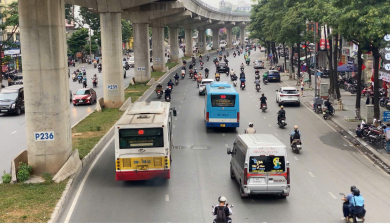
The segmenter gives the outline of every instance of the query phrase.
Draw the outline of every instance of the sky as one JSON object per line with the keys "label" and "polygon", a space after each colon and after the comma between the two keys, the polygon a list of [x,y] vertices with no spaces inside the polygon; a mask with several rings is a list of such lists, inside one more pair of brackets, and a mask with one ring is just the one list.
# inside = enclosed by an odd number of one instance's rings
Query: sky
{"label": "sky", "polygon": [[[222,0],[201,0],[208,4],[212,6],[218,8],[219,6],[219,2]],[[232,3],[236,3],[239,1],[237,0],[224,0]],[[253,1],[247,0],[245,1],[248,3],[254,4],[251,2]]]}

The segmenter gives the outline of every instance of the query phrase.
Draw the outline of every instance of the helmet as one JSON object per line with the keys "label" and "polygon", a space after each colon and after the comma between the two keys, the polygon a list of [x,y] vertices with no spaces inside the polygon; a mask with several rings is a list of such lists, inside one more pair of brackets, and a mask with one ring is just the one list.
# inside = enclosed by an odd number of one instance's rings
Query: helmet
{"label": "helmet", "polygon": [[353,190],[353,195],[355,196],[359,196],[360,194],[360,190],[356,188],[354,189]]}
{"label": "helmet", "polygon": [[226,202],[227,201],[226,197],[222,196],[221,195],[218,199],[219,202]]}
{"label": "helmet", "polygon": [[296,125],[294,125],[294,130],[297,130],[298,128],[298,126]]}
{"label": "helmet", "polygon": [[351,189],[351,191],[352,193],[355,188],[356,190],[356,186],[352,185],[350,189]]}
{"label": "helmet", "polygon": [[200,73],[199,71],[199,75],[202,75],[201,71]]}
{"label": "helmet", "polygon": [[279,108],[283,109],[284,108],[283,105]]}
{"label": "helmet", "polygon": [[251,122],[249,122],[249,127],[253,127],[253,123]]}

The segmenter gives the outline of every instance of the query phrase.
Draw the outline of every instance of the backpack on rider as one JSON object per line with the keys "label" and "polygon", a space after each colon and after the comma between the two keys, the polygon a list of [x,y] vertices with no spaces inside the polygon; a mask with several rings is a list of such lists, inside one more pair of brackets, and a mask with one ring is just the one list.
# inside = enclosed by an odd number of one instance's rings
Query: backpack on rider
{"label": "backpack on rider", "polygon": [[216,219],[216,223],[227,223],[227,219],[225,209],[228,207],[222,206],[218,206],[217,209]]}

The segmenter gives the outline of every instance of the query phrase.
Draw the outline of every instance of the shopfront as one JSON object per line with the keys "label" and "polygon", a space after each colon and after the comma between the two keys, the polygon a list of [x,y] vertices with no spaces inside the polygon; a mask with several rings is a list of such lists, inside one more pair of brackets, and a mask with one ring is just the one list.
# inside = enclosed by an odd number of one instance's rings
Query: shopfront
{"label": "shopfront", "polygon": [[15,70],[22,71],[21,53],[20,48],[14,48],[16,49],[5,50],[4,53],[4,58],[2,53],[2,57],[3,61],[2,66],[2,71],[4,72],[10,70]]}

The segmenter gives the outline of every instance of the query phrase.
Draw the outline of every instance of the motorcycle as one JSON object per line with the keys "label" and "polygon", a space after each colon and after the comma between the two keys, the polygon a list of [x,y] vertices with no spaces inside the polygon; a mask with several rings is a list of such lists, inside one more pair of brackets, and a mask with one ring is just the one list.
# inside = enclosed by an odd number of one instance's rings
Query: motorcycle
{"label": "motorcycle", "polygon": [[101,73],[102,69],[102,67],[100,65],[98,68],[98,72]]}
{"label": "motorcycle", "polygon": [[[212,205],[212,213],[214,216],[215,207],[216,206]],[[230,205],[227,203],[226,205],[228,208],[229,206],[231,210],[233,207],[233,205],[228,206]],[[227,220],[227,223],[232,223],[232,219],[230,217],[230,220]],[[213,221],[213,223],[217,223],[216,217]]]}
{"label": "motorcycle", "polygon": [[163,91],[159,90],[156,91],[156,93],[159,100],[162,96],[163,94]]}
{"label": "motorcycle", "polygon": [[72,77],[73,82],[76,82],[77,81],[77,77],[76,74],[73,74]]}
{"label": "motorcycle", "polygon": [[236,53],[234,53],[233,55],[234,59],[236,57]]}
{"label": "motorcycle", "polygon": [[322,111],[323,113],[322,105],[320,104],[316,104],[316,105],[314,109],[315,113],[320,114]]}
{"label": "motorcycle", "polygon": [[200,70],[203,70],[203,61],[201,64]]}
{"label": "motorcycle", "polygon": [[238,56],[240,56],[240,50],[238,53]]}
{"label": "motorcycle", "polygon": [[263,112],[265,112],[267,108],[267,104],[263,103],[261,106],[262,113]]}
{"label": "motorcycle", "polygon": [[197,74],[194,74],[194,81],[197,80],[197,76],[198,78]]}
{"label": "motorcycle", "polygon": [[374,95],[374,91],[370,89],[369,90],[366,86],[361,92],[361,97],[364,97],[369,94],[371,96],[373,96]]}
{"label": "motorcycle", "polygon": [[260,85],[256,85],[256,91],[259,92],[261,88],[260,89]]}
{"label": "motorcycle", "polygon": [[256,81],[258,79],[260,79],[260,75],[257,73],[256,75],[255,73],[255,77]]}
{"label": "motorcycle", "polygon": [[[347,218],[346,222],[349,223],[364,223],[364,217],[360,214],[349,214],[349,216]],[[340,193],[340,195],[344,197],[345,199],[346,197],[344,193]],[[346,203],[348,202],[343,202]]]}
{"label": "motorcycle", "polygon": [[381,98],[379,103],[381,107],[385,107],[389,101],[389,99],[385,97],[383,97]]}
{"label": "motorcycle", "polygon": [[186,78],[185,77],[185,70],[181,70],[182,74],[182,79]]}
{"label": "motorcycle", "polygon": [[193,76],[193,71],[194,70],[190,69],[189,76],[190,80]]}
{"label": "motorcycle", "polygon": [[165,100],[166,102],[170,102],[171,101],[171,97],[169,96],[165,96]]}
{"label": "motorcycle", "polygon": [[323,111],[323,116],[324,120],[330,119],[334,114],[334,108],[332,113],[331,111],[330,111],[326,108],[324,112]]}
{"label": "motorcycle", "polygon": [[175,79],[175,85],[178,85],[179,83],[179,79]]}
{"label": "motorcycle", "polygon": [[266,85],[268,83],[268,79],[263,79],[263,83]]}
{"label": "motorcycle", "polygon": [[298,154],[299,154],[299,153],[302,148],[300,139],[294,139],[291,144],[292,151]]}
{"label": "motorcycle", "polygon": [[245,87],[245,82],[241,82],[241,89],[244,90],[246,86]]}
{"label": "motorcycle", "polygon": [[94,64],[94,68],[97,68],[97,64]]}
{"label": "motorcycle", "polygon": [[249,65],[250,63],[250,61],[246,61],[246,65]]}
{"label": "motorcycle", "polygon": [[215,74],[215,79],[216,81],[220,81],[220,74]]}
{"label": "motorcycle", "polygon": [[278,124],[280,128],[284,128],[287,124],[285,121],[285,118],[280,118],[278,122]]}

